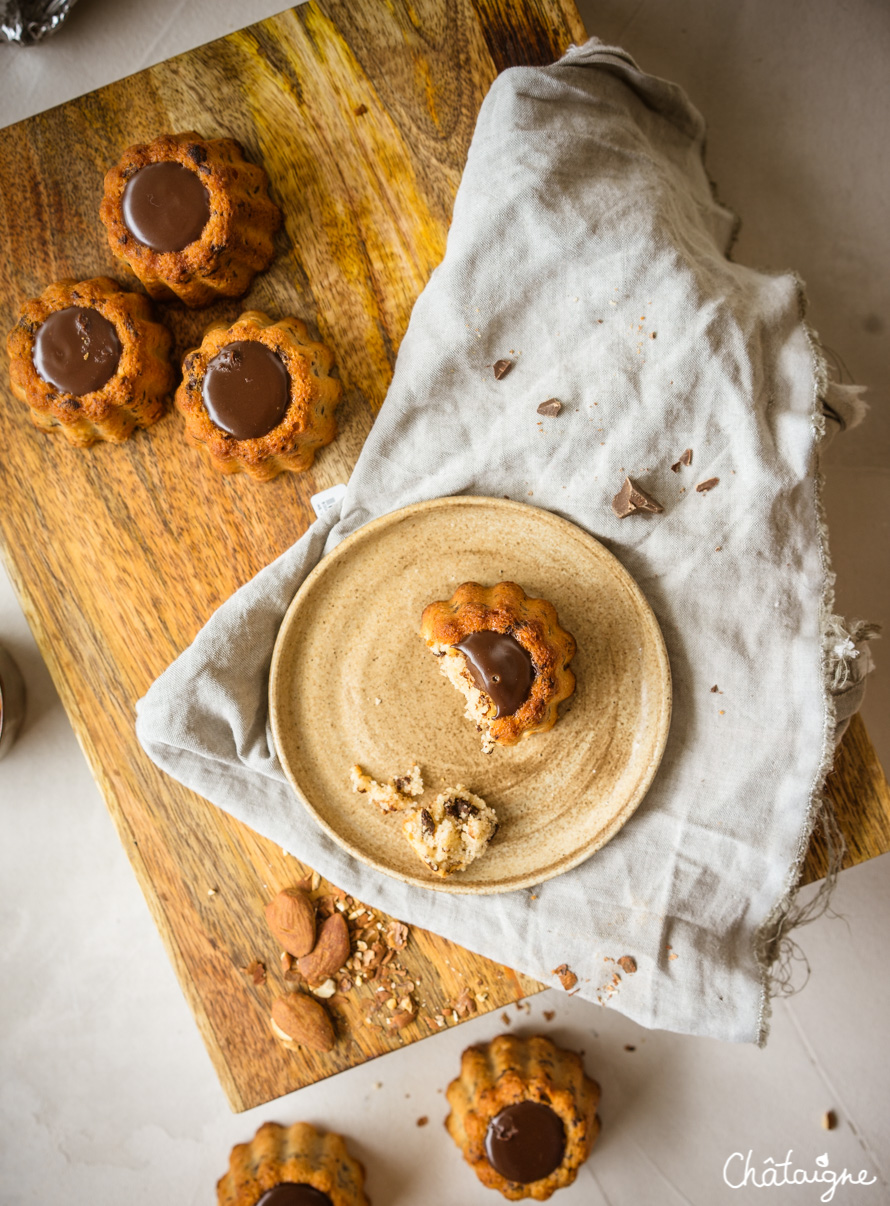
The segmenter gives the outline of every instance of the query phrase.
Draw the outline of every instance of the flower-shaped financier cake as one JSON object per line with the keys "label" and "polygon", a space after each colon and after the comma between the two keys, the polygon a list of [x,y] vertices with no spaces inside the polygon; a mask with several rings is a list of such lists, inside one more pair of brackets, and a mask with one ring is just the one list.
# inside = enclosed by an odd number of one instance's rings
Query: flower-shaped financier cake
{"label": "flower-shaped financier cake", "polygon": [[185,418],[187,441],[206,452],[216,470],[225,473],[245,472],[260,481],[268,481],[283,471],[301,472],[311,467],[317,449],[333,441],[337,430],[335,410],[342,396],[341,382],[329,375],[334,360],[329,348],[310,339],[305,324],[292,317],[276,322],[258,310],[243,313],[230,327],[222,321],[207,328],[201,346],[186,353],[183,363],[183,380],[175,394],[175,404]]}
{"label": "flower-shaped financier cake", "polygon": [[580,1056],[560,1048],[543,1036],[520,1038],[502,1035],[485,1044],[467,1049],[462,1055],[460,1076],[449,1085],[446,1096],[452,1110],[444,1124],[465,1158],[485,1186],[498,1190],[508,1200],[532,1199],[542,1201],[574,1181],[579,1167],[589,1155],[600,1126],[596,1111],[600,1093],[598,1084],[585,1075]]}
{"label": "flower-shaped financier cake", "polygon": [[63,435],[70,443],[84,448],[100,441],[122,443],[138,428],[147,428],[163,415],[174,378],[170,357],[172,338],[167,328],[153,319],[150,303],[143,295],[125,292],[111,279],[102,277],[82,282],[64,280],[50,285],[39,297],[26,302],[7,340],[12,392],[30,408],[32,422],[42,430]]}
{"label": "flower-shaped financier cake", "polygon": [[192,131],[179,134],[164,134],[150,143],[127,147],[117,165],[106,173],[100,217],[107,230],[110,249],[135,273],[151,296],[159,300],[178,299],[190,307],[202,307],[221,297],[239,297],[247,291],[255,274],[268,266],[274,255],[273,237],[281,222],[281,211],[268,197],[266,172],[246,160],[238,143],[228,139],[205,140]]}
{"label": "flower-shaped financier cake", "polygon": [[218,1206],[372,1206],[364,1191],[364,1169],[360,1162],[351,1157],[341,1136],[334,1133],[321,1133],[309,1124],[297,1122],[286,1128],[271,1122],[262,1125],[251,1142],[235,1146],[231,1152],[228,1172],[219,1180],[217,1187]]}
{"label": "flower-shaped financier cake", "polygon": [[529,598],[518,584],[509,581],[486,587],[474,582],[462,583],[449,600],[433,602],[422,611],[421,633],[448,680],[466,697],[466,714],[482,735],[482,750],[488,754],[496,745],[510,746],[533,734],[550,730],[558,719],[558,705],[573,693],[576,679],[568,666],[576,650],[574,638],[560,626],[554,606],[545,600]]}

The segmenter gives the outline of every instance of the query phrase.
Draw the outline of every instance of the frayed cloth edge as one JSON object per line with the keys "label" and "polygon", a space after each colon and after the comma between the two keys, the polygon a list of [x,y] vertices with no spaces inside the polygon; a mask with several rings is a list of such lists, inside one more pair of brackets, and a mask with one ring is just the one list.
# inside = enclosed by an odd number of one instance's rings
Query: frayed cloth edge
{"label": "frayed cloth edge", "polygon": [[[818,335],[806,321],[807,300],[804,284],[798,275],[793,273],[801,311],[801,320],[813,362],[813,404],[810,418],[814,429],[813,468],[813,495],[822,577],[819,632],[823,711],[822,749],[796,851],[779,898],[754,935],[753,946],[762,981],[757,1046],[765,1047],[769,1034],[773,997],[793,993],[790,983],[791,963],[803,957],[790,935],[792,930],[816,920],[829,909],[831,895],[846,852],[846,844],[825,789],[826,779],[834,764],[837,712],[833,689],[846,670],[832,651],[831,641],[839,636],[866,641],[877,635],[876,626],[860,623],[848,631],[835,613],[835,576],[832,567],[823,493],[825,488],[819,447],[826,431],[824,397],[830,382],[829,368]],[[827,873],[813,898],[805,905],[796,903],[800,877],[813,833],[818,824],[823,829],[828,855]]]}

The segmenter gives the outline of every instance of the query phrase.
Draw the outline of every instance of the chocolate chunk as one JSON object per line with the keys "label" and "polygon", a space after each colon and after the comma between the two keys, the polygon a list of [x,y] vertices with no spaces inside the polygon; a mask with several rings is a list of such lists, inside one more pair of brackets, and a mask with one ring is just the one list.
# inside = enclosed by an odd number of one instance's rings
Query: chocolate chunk
{"label": "chocolate chunk", "polygon": [[209,362],[203,384],[203,400],[210,418],[219,428],[240,440],[258,438],[271,432],[283,419],[290,402],[290,379],[286,368],[278,355],[256,339],[229,343]]}
{"label": "chocolate chunk", "polygon": [[444,814],[458,820],[463,820],[468,817],[478,815],[480,809],[465,799],[461,798],[452,801],[445,805],[444,810]]}
{"label": "chocolate chunk", "polygon": [[636,513],[645,513],[654,514],[663,512],[664,507],[642,489],[627,476],[619,492],[613,497],[612,508],[617,517],[623,518]]}
{"label": "chocolate chunk", "polygon": [[163,161],[147,165],[137,171],[125,188],[122,201],[122,214],[125,225],[138,241],[153,250],[161,252],[179,252],[199,238],[210,217],[209,194],[197,174],[176,161]]}
{"label": "chocolate chunk", "polygon": [[95,310],[75,305],[53,313],[40,325],[35,338],[32,356],[34,367],[42,380],[62,391],[79,397],[101,389],[117,371],[121,353],[121,345],[114,325]]}
{"label": "chocolate chunk", "polygon": [[681,467],[691,465],[693,453],[691,449],[686,449],[677,462],[671,465],[672,471],[676,473],[680,472]]}
{"label": "chocolate chunk", "polygon": [[561,402],[555,398],[551,398],[541,403],[537,408],[537,413],[550,417],[554,417],[559,414],[562,408]]}
{"label": "chocolate chunk", "polygon": [[561,1165],[565,1152],[565,1131],[562,1120],[550,1106],[532,1100],[524,1100],[509,1106],[499,1112],[489,1123],[485,1139],[485,1152],[491,1166],[508,1180],[522,1184],[528,1184],[544,1179]]}
{"label": "chocolate chunk", "polygon": [[510,372],[513,366],[513,362],[508,359],[499,359],[493,366],[494,377],[499,381]]}
{"label": "chocolate chunk", "polygon": [[332,1201],[328,1194],[306,1183],[282,1182],[266,1191],[258,1200],[256,1206],[333,1206]]}
{"label": "chocolate chunk", "polygon": [[530,655],[515,638],[507,634],[489,630],[482,630],[470,634],[455,646],[464,655],[468,672],[476,686],[490,698],[497,708],[496,717],[513,715],[528,697],[536,674]]}
{"label": "chocolate chunk", "polygon": [[700,483],[695,488],[698,493],[705,493],[711,490],[718,484],[720,479],[718,477],[714,477]]}
{"label": "chocolate chunk", "polygon": [[435,827],[432,815],[427,809],[422,809],[420,814],[421,828],[423,836],[427,838],[432,838],[435,833]]}

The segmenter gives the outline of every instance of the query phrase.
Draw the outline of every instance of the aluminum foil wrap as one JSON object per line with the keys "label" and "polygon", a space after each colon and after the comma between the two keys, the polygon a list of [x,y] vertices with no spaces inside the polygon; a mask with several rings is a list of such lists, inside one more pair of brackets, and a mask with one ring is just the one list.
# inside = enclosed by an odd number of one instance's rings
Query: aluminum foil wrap
{"label": "aluminum foil wrap", "polygon": [[14,42],[23,45],[33,45],[55,31],[61,25],[77,0],[0,0],[0,42]]}

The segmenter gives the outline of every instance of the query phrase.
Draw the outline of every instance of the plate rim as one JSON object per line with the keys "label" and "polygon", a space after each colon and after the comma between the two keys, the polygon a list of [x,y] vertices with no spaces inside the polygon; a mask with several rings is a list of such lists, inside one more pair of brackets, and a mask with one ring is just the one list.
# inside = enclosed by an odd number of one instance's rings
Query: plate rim
{"label": "plate rim", "polygon": [[[457,895],[498,895],[542,884],[577,867],[603,847],[624,826],[645,798],[663,760],[671,725],[673,698],[671,666],[664,637],[658,620],[641,587],[614,553],[583,527],[550,510],[511,499],[482,495],[448,495],[413,503],[371,519],[343,538],[331,552],[322,556],[298,588],[286,610],[276,634],[269,674],[268,699],[269,715],[276,756],[295,795],[316,823],[346,852],[365,865],[397,881],[428,890]],[[656,727],[654,753],[630,798],[593,841],[583,846],[579,851],[560,860],[553,870],[544,875],[515,875],[505,882],[461,886],[459,879],[451,878],[436,882],[395,871],[354,846],[327,822],[306,797],[282,752],[280,734],[283,723],[279,705],[282,660],[293,618],[303,596],[355,545],[373,537],[379,529],[403,522],[415,514],[455,506],[475,506],[536,513],[542,522],[571,529],[575,537],[579,536],[610,562],[623,586],[640,601],[654,644],[663,689],[659,694],[660,711]]]}

